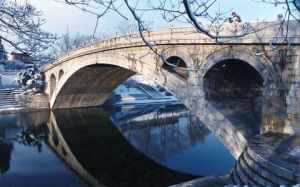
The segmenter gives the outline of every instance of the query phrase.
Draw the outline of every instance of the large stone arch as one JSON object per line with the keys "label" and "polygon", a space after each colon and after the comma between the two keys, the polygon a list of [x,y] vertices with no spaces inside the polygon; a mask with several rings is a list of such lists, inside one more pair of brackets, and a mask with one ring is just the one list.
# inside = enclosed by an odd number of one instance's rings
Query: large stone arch
{"label": "large stone arch", "polygon": [[[93,54],[69,60],[56,66],[52,69],[48,69],[48,73],[58,74],[59,70],[63,69],[65,73],[61,78],[51,96],[49,93],[50,103],[50,108],[71,108],[92,106],[96,106],[104,102],[107,97],[111,94],[115,87],[131,76],[136,73],[142,74],[147,80],[155,81],[159,84],[163,86],[169,91],[175,95],[178,96],[177,92],[181,94],[178,89],[184,86],[185,81],[180,79],[171,73],[163,70],[158,71],[153,63],[154,56],[149,55],[145,60],[128,60],[127,56],[123,54],[119,55],[115,52],[114,56],[108,56],[101,54]],[[94,86],[96,90],[90,89],[92,94],[84,96],[86,97],[74,96],[70,96],[74,93],[81,94],[75,91],[75,84],[83,85],[82,89],[78,87],[79,92],[88,86]],[[106,81],[110,81],[111,86],[110,89],[107,88],[106,94],[102,94],[101,99],[95,92],[101,93],[101,89],[97,89],[97,84],[101,84],[101,77]],[[84,78],[94,76],[97,78],[84,82]],[[103,70],[108,74],[114,75],[109,78],[105,79]],[[68,85],[69,81],[75,81],[73,86]],[[85,93],[89,92],[86,88]],[[70,104],[73,100],[74,104]]]}
{"label": "large stone arch", "polygon": [[118,66],[113,65],[99,64],[94,64],[86,66],[80,68],[75,72],[71,75],[68,76],[67,80],[64,80],[64,83],[57,92],[52,105],[53,108],[73,108],[84,107],[97,106],[103,104],[105,101],[111,94],[116,87],[131,76],[136,73],[132,71]]}

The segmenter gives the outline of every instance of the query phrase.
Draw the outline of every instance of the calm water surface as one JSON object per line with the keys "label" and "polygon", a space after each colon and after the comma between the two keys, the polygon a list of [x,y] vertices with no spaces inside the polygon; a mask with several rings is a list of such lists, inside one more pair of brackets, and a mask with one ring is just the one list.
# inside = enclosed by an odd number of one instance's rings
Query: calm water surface
{"label": "calm water surface", "polygon": [[198,176],[227,174],[235,164],[235,160],[229,151],[218,138],[213,135],[204,124],[194,119],[181,105],[161,105],[142,107],[126,107],[114,109],[97,108],[69,110],[58,110],[53,113],[43,112],[0,116],[0,186],[73,186],[98,186],[102,184],[109,186],[166,186],[193,179]]}

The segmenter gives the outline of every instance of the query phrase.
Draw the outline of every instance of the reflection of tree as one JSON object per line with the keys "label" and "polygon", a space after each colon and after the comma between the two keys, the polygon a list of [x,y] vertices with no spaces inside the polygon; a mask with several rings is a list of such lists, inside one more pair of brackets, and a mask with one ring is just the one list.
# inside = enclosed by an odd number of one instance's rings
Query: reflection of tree
{"label": "reflection of tree", "polygon": [[41,152],[43,138],[47,138],[46,137],[48,133],[47,130],[47,126],[44,125],[42,119],[46,117],[43,112],[39,112],[35,113],[25,113],[8,116],[2,116],[0,123],[1,127],[0,128],[0,172],[3,174],[7,172],[10,168],[10,161],[12,156],[12,152],[15,144],[21,144],[25,146],[36,147],[39,152]]}
{"label": "reflection of tree", "polygon": [[12,143],[8,143],[3,141],[0,141],[0,170],[1,174],[3,174],[7,172],[9,170],[10,166],[11,155],[13,148],[13,147]]}
{"label": "reflection of tree", "polygon": [[46,139],[47,135],[47,130],[45,126],[41,125],[42,126],[23,128],[17,135],[17,139],[18,143],[22,144],[26,146],[35,147],[37,148],[38,152],[41,152],[42,150],[42,142]]}
{"label": "reflection of tree", "polygon": [[196,142],[203,142],[207,136],[210,132],[208,128],[205,125],[201,124],[201,123],[197,117],[190,115],[190,112],[189,115],[189,121],[187,125],[188,132],[190,140],[191,143]]}

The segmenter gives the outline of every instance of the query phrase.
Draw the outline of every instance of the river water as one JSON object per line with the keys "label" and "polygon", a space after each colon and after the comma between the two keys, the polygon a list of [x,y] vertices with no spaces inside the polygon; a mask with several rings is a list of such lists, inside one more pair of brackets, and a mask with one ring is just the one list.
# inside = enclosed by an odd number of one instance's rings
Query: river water
{"label": "river water", "polygon": [[63,110],[58,110],[54,112],[39,112],[4,115],[0,116],[0,186],[22,186],[31,187],[36,186],[51,187],[102,186],[166,186],[190,180],[200,176],[215,175],[223,175],[229,173],[235,164],[235,159],[229,149],[203,124],[195,118],[181,105],[148,105],[146,107],[98,108]]}

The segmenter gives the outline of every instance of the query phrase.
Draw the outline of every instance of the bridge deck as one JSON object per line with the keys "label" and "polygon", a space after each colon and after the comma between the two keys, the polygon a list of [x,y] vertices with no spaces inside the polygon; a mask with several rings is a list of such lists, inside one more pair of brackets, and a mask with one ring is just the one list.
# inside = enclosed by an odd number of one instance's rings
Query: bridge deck
{"label": "bridge deck", "polygon": [[[271,42],[274,45],[300,45],[300,33],[297,33],[297,24],[290,26],[295,27],[294,31],[292,28],[287,38],[288,42],[286,40],[286,36],[278,36],[279,23],[275,22],[260,22],[251,24],[251,27],[258,31],[242,37],[234,38],[222,38],[217,41],[212,39],[205,35],[198,32],[192,27],[170,28],[165,29],[158,31],[151,31],[143,33],[145,38],[150,44],[159,45],[229,45],[270,45]],[[105,40],[97,41],[91,43],[69,52],[65,55],[60,57],[55,63],[50,65],[46,67],[44,71],[46,71],[56,65],[75,58],[85,55],[112,50],[136,47],[145,47],[146,45],[141,38],[139,33],[135,33],[122,36],[116,36]],[[232,25],[226,25],[224,31],[224,35],[233,35],[232,33],[234,29]]]}

